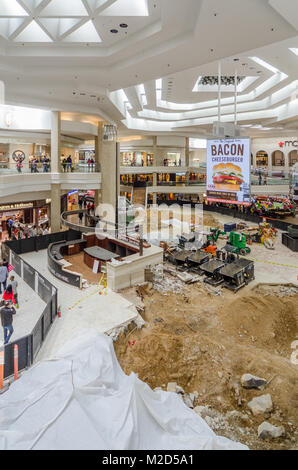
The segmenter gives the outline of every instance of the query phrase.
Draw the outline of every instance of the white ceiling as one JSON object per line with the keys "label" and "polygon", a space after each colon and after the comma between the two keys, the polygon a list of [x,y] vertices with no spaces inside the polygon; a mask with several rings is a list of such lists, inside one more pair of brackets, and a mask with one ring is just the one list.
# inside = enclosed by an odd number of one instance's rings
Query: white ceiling
{"label": "white ceiling", "polygon": [[[117,123],[122,134],[138,131],[145,133],[172,133],[197,136],[210,133],[213,121],[217,119],[217,88],[200,87],[197,91],[195,87],[200,76],[217,75],[219,59],[223,76],[238,75],[248,77],[243,87],[239,86],[239,123],[244,124],[263,124],[264,130],[256,129],[251,132],[273,132],[271,127],[293,127],[298,120],[297,101],[298,57],[289,48],[298,49],[297,23],[298,0],[153,0],[0,0],[0,78],[6,84],[6,102],[14,104],[30,105],[66,111],[98,115]],[[233,121],[233,88],[222,88],[223,120]],[[157,83],[161,83],[161,95],[157,90]],[[266,62],[255,62],[255,57]],[[117,29],[118,33],[111,33],[111,29]],[[128,28],[119,27],[124,23]]]}

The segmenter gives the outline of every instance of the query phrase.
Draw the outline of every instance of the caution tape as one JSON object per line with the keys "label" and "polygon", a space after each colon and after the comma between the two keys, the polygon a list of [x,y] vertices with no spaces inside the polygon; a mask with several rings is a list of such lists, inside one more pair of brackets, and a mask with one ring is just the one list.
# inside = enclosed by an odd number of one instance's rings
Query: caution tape
{"label": "caution tape", "polygon": [[98,293],[101,295],[104,293],[104,295],[108,295],[106,283],[106,279],[104,282],[104,287],[103,291],[98,291],[98,288],[100,288],[102,281],[104,277],[104,274],[103,274],[98,284],[98,286],[95,291],[92,292],[86,296],[78,300],[73,306],[69,307],[69,311],[73,309],[79,304],[90,297]]}
{"label": "caution tape", "polygon": [[263,263],[275,265],[285,267],[294,268],[298,269],[298,266],[287,265],[279,263],[268,261],[245,257],[245,259],[247,259],[251,261],[261,262]]}

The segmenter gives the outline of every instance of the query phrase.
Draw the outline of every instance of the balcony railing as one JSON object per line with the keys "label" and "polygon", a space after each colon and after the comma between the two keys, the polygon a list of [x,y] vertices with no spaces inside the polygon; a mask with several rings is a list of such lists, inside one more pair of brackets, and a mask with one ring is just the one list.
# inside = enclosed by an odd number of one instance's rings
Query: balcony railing
{"label": "balcony railing", "polygon": [[[41,165],[38,165],[36,169],[29,167],[24,167],[19,169],[15,168],[0,168],[0,175],[10,175],[23,174],[46,173],[51,173],[51,165],[45,168]],[[100,172],[100,165],[95,165],[91,166],[91,165],[84,164],[84,165],[63,166],[61,166],[61,173],[95,173]]]}

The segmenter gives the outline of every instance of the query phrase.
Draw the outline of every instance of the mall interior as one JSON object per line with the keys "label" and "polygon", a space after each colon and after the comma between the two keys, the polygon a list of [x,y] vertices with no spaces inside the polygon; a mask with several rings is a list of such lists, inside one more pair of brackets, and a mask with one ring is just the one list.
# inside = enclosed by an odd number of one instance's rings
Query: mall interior
{"label": "mall interior", "polygon": [[[297,386],[298,382],[298,216],[298,1],[292,0],[68,0],[0,0],[0,291],[3,334],[0,338],[0,398],[3,422],[0,433],[18,430],[20,437],[0,439],[0,449],[126,449],[224,449],[285,450],[298,448]],[[91,358],[99,354],[94,404],[86,398],[85,407],[94,410],[94,423],[85,418],[80,432],[74,424],[82,417],[74,397],[72,420],[66,412],[59,417],[59,426],[47,425],[48,415],[35,420],[39,409],[31,393],[37,382],[55,389],[55,380],[64,380],[62,363],[72,354],[78,381],[84,381],[81,366],[95,381]],[[26,417],[35,423],[29,434],[25,420],[11,415],[10,405],[27,395]],[[114,353],[125,375],[110,383],[101,356],[110,364]],[[96,397],[118,412],[114,420],[100,420],[102,411]],[[123,403],[116,392],[121,385],[123,396],[134,391],[138,405]],[[40,398],[43,407],[56,413],[54,393]],[[45,376],[49,357],[60,357],[54,376]],[[12,337],[3,319],[8,308],[14,309]],[[10,285],[16,299],[6,301]],[[165,424],[170,416],[180,426]],[[128,381],[136,373],[138,385]]]}

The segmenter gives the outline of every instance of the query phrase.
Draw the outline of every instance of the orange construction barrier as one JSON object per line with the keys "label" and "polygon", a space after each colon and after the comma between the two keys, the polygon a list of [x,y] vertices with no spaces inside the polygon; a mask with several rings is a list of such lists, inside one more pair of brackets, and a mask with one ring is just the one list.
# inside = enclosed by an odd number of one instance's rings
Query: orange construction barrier
{"label": "orange construction barrier", "polygon": [[3,390],[3,386],[4,372],[4,350],[3,350],[1,351],[0,352],[0,390]]}
{"label": "orange construction barrier", "polygon": [[15,345],[14,348],[14,379],[17,380],[18,380],[18,345]]}

